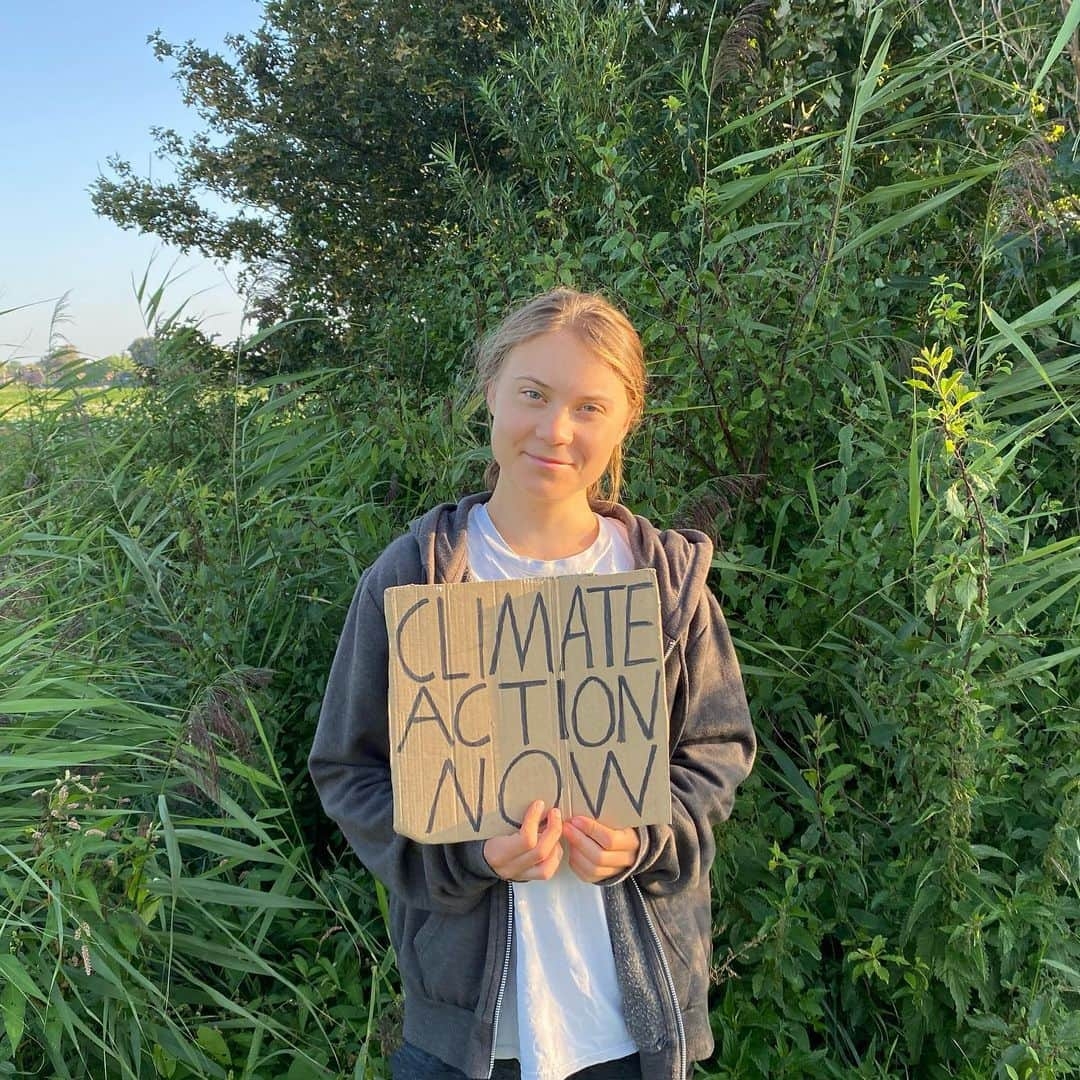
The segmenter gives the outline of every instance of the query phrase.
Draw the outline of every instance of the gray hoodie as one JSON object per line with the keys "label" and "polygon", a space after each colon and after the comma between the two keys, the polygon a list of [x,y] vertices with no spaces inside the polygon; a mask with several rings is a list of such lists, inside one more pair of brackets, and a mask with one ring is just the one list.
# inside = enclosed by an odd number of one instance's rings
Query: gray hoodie
{"label": "gray hoodie", "polygon": [[[387,547],[361,578],[348,613],[331,670],[308,766],[327,814],[337,822],[365,866],[386,885],[390,898],[390,930],[404,989],[404,1038],[476,1079],[490,1076],[513,929],[512,888],[493,873],[482,855],[483,841],[423,846],[394,833],[387,718],[388,651],[383,605],[384,589],[403,583],[438,584],[467,580],[466,525],[470,507],[490,496],[483,492],[430,510]],[[602,884],[625,1017],[647,1080],[683,1080],[690,1062],[709,1056],[713,1047],[707,1004],[711,951],[710,867],[714,854],[713,825],[729,817],[736,787],[751,770],[756,747],[739,670],[721,609],[706,583],[713,547],[706,536],[694,530],[659,530],[618,505],[608,512],[626,526],[636,568],[654,567],[659,588],[670,726],[671,824],[642,827],[640,858],[633,869]]]}

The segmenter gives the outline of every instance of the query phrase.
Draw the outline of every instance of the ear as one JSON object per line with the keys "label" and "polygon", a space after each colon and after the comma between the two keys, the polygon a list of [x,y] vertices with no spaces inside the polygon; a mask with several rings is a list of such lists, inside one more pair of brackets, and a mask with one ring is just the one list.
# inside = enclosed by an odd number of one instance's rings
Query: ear
{"label": "ear", "polygon": [[494,402],[495,392],[494,381],[490,381],[485,389],[485,398],[489,414],[494,415]]}

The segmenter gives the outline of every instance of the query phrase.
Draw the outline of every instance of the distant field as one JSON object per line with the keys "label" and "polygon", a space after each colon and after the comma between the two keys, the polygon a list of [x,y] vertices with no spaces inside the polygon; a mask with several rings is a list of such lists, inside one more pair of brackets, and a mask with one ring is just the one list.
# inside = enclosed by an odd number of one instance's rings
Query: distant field
{"label": "distant field", "polygon": [[[18,385],[0,386],[0,421],[19,419],[32,414],[35,409],[63,406],[71,402],[75,392],[69,389],[35,388]],[[109,388],[87,388],[77,391],[90,409],[100,409],[105,403],[114,402],[131,393],[133,388],[125,387]]]}

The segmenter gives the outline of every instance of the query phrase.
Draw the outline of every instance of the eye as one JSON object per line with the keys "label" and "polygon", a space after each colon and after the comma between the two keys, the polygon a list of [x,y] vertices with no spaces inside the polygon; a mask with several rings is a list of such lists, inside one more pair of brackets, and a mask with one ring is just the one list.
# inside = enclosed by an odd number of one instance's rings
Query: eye
{"label": "eye", "polygon": [[526,399],[532,401],[539,401],[543,400],[542,394],[534,388],[524,387],[521,392]]}
{"label": "eye", "polygon": [[590,402],[586,402],[581,405],[581,410],[593,415],[602,415],[604,411],[602,406],[598,404]]}

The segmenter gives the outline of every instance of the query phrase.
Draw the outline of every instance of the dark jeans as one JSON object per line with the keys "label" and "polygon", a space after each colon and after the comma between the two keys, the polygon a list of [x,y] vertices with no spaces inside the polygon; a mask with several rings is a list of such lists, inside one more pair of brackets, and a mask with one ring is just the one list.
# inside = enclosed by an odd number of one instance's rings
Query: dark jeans
{"label": "dark jeans", "polygon": [[[468,1080],[465,1074],[409,1043],[405,1043],[391,1058],[393,1080]],[[617,1061],[604,1062],[574,1073],[569,1080],[641,1080],[638,1056],[634,1055]],[[517,1060],[496,1060],[491,1080],[520,1080],[520,1067]]]}

